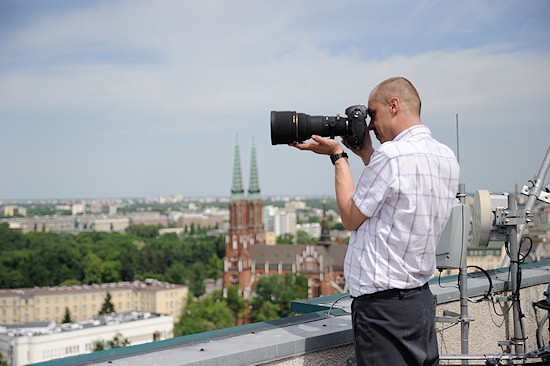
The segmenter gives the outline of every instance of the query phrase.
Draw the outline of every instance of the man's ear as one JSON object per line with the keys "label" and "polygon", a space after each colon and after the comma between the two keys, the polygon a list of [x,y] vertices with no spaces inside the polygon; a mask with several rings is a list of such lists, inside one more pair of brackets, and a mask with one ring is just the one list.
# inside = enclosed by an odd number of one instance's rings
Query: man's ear
{"label": "man's ear", "polygon": [[392,97],[389,102],[390,112],[392,116],[395,116],[397,113],[400,107],[400,102],[398,98],[396,97]]}

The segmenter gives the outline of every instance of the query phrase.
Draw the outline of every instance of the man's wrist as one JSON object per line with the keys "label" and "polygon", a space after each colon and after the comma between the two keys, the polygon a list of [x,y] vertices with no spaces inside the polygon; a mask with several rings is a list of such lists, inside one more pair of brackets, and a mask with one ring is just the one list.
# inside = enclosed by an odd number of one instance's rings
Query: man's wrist
{"label": "man's wrist", "polygon": [[330,158],[333,165],[335,165],[336,161],[340,159],[341,158],[348,158],[348,155],[344,152],[343,151],[340,153],[330,155]]}

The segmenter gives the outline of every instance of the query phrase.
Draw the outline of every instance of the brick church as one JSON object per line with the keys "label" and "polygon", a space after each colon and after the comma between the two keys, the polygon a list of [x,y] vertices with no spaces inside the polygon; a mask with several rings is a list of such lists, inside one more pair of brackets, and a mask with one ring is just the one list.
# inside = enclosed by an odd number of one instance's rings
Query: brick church
{"label": "brick church", "polygon": [[302,274],[308,277],[309,291],[309,297],[327,296],[348,291],[343,272],[344,259],[347,246],[331,242],[326,214],[322,221],[321,237],[317,244],[295,245],[266,245],[262,217],[263,202],[260,193],[255,147],[252,145],[249,183],[247,196],[243,188],[238,140],[235,145],[233,175],[230,202],[230,226],[226,237],[223,280],[225,287],[231,285],[238,285],[244,299],[249,299],[258,279],[263,275],[295,273]]}

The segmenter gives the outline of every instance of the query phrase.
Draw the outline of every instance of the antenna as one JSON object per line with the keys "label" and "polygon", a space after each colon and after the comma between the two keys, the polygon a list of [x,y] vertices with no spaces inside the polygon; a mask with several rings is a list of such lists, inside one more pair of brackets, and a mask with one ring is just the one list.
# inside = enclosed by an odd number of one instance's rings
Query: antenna
{"label": "antenna", "polygon": [[459,129],[458,116],[458,112],[456,115],[456,133],[457,143],[456,147],[457,153],[457,160],[460,166],[459,144]]}

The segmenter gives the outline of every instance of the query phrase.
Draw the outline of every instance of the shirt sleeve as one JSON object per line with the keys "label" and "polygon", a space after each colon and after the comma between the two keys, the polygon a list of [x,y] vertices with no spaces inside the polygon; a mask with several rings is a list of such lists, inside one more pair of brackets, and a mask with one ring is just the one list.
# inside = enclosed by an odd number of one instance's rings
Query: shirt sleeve
{"label": "shirt sleeve", "polygon": [[397,175],[393,173],[392,160],[384,152],[378,149],[371,157],[369,164],[365,168],[357,184],[353,197],[354,202],[361,212],[367,217],[373,217],[379,211],[381,204],[387,196],[392,183],[396,180]]}

